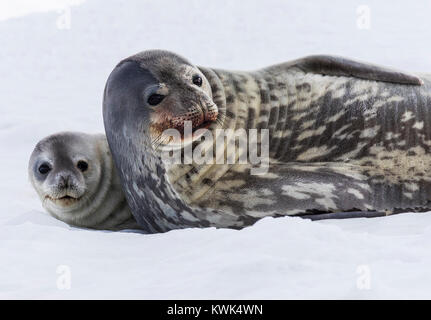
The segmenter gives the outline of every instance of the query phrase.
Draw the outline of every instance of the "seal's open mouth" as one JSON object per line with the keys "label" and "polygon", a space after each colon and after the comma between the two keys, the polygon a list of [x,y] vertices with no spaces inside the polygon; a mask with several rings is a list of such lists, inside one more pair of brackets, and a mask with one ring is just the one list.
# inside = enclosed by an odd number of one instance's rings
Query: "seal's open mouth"
{"label": "seal's open mouth", "polygon": [[71,199],[76,200],[78,199],[71,196],[67,195],[58,199],[61,200],[73,200]]}
{"label": "seal's open mouth", "polygon": [[[203,133],[196,134],[194,133],[200,129],[209,129],[211,125],[218,122],[218,110],[216,104],[203,108],[200,105],[190,109],[187,113],[177,116],[173,116],[170,114],[163,114],[160,110],[157,116],[156,114],[152,120],[150,130],[153,137],[153,141],[160,142],[160,145],[165,144],[175,144],[196,139],[200,137]],[[169,135],[165,136],[164,132],[169,129],[177,130],[179,136],[179,140]]]}
{"label": "seal's open mouth", "polygon": [[[181,141],[184,142],[195,140],[197,139],[204,134],[205,130],[210,128],[210,126],[216,122],[217,122],[215,118],[214,120],[206,120],[202,122],[199,124],[195,124],[191,126],[191,130],[187,130],[187,128],[183,126],[177,129],[179,132],[181,137]],[[203,129],[202,132],[196,133],[199,129]]]}

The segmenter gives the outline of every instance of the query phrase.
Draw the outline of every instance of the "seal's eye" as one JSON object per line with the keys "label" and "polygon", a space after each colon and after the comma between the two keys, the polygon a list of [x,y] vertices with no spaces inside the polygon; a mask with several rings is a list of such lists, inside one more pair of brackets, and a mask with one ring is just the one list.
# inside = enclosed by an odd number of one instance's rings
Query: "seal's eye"
{"label": "seal's eye", "polygon": [[193,83],[198,86],[200,86],[198,87],[202,86],[202,79],[199,75],[195,75],[193,78]]}
{"label": "seal's eye", "polygon": [[77,165],[78,169],[82,171],[83,172],[85,172],[88,168],[88,163],[84,161],[80,160],[82,161],[78,161]]}
{"label": "seal's eye", "polygon": [[165,96],[158,94],[153,94],[149,96],[147,101],[148,101],[149,104],[153,106],[158,104],[163,100]]}
{"label": "seal's eye", "polygon": [[49,165],[45,163],[41,165],[40,165],[38,169],[38,171],[42,174],[47,174],[51,169]]}

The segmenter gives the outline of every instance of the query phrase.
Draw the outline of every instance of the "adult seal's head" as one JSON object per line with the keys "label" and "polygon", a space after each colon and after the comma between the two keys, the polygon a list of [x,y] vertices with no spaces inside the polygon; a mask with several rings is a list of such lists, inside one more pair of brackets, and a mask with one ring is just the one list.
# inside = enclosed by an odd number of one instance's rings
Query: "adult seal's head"
{"label": "adult seal's head", "polygon": [[114,168],[105,135],[100,134],[94,135],[74,132],[65,132],[52,135],[45,138],[38,143],[31,155],[28,168],[30,180],[41,200],[44,208],[55,218],[76,226],[100,229],[119,229],[136,227],[136,223],[131,214],[121,190],[119,180]]}
{"label": "adult seal's head", "polygon": [[[190,141],[193,136],[187,136],[184,130],[185,122],[190,121],[193,133],[202,128],[206,129],[222,121],[224,110],[220,110],[212,98],[212,92],[210,84],[203,72],[185,59],[175,54],[159,50],[143,52],[124,60],[118,64],[110,76],[105,90],[105,110],[116,119],[112,125],[117,127],[126,121],[130,130],[134,132],[140,131],[151,140],[153,144],[173,143],[165,139],[164,132],[169,129],[176,129],[181,135],[183,142]],[[195,133],[192,138],[196,138]]]}

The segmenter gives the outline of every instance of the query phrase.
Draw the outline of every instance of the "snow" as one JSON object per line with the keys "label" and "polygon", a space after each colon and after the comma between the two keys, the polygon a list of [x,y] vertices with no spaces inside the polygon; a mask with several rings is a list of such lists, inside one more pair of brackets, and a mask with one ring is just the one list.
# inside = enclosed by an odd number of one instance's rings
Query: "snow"
{"label": "snow", "polygon": [[[0,154],[0,298],[56,298],[144,298],[148,299],[199,298],[267,299],[300,298],[431,298],[431,256],[429,252],[431,240],[431,214],[413,213],[380,218],[312,222],[298,218],[266,218],[243,230],[190,229],[152,235],[129,232],[106,232],[73,228],[47,215],[43,210],[27,178],[27,161],[36,142],[48,134],[64,130],[103,132],[101,101],[105,81],[111,70],[120,59],[145,49],[164,48],[184,55],[196,64],[229,69],[253,69],[315,53],[336,54],[412,71],[431,72],[430,44],[429,39],[431,1],[391,1],[390,5],[375,1],[309,1],[190,1],[184,2],[131,0],[126,2],[99,0],[53,2],[40,0],[38,7],[31,1],[4,1],[0,2],[0,98]],[[357,28],[358,6],[368,5],[370,16],[369,29]]]}
{"label": "snow", "polygon": [[45,12],[55,10],[58,12],[60,12],[71,6],[79,4],[85,0],[40,0],[36,1],[32,0],[13,0],[15,1],[2,0],[0,3],[0,21],[5,20],[12,18],[24,16],[34,12]]}

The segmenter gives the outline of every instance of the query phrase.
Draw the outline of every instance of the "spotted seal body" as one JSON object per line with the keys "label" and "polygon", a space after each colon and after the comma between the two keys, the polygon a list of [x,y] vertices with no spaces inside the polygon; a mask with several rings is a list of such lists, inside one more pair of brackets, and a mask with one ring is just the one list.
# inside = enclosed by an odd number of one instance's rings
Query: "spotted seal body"
{"label": "spotted seal body", "polygon": [[105,135],[101,134],[93,135],[75,132],[62,132],[44,138],[37,144],[30,158],[28,171],[31,183],[37,192],[45,209],[54,217],[67,223],[75,226],[99,229],[110,229],[114,230],[138,227],[128,207],[114,166]]}
{"label": "spotted seal body", "polygon": [[[429,110],[431,106],[431,77],[427,75],[417,76],[336,57],[314,56],[252,72],[235,72],[197,67],[177,55],[163,51],[151,51],[138,54],[122,61],[111,74],[106,85],[104,99],[104,119],[107,136],[132,211],[141,226],[150,233],[193,226],[240,227],[251,224],[261,217],[345,211],[388,211],[430,210],[430,165],[431,127]],[[204,126],[214,133],[216,129],[269,129],[269,171],[261,175],[251,175],[252,164],[182,164],[168,165],[163,162],[153,142],[154,124],[165,129],[175,127],[180,119],[192,119],[198,112],[198,119],[193,124],[193,130]],[[151,106],[148,99],[148,88],[161,88],[165,92],[159,92],[161,102]],[[202,78],[201,86],[194,84],[195,77]],[[196,104],[201,106],[200,114],[197,108]]]}

